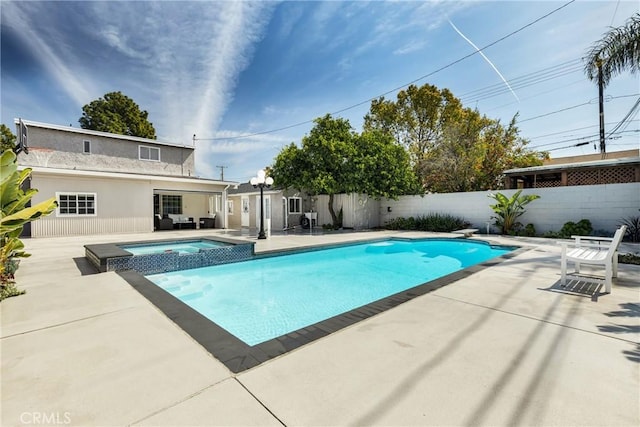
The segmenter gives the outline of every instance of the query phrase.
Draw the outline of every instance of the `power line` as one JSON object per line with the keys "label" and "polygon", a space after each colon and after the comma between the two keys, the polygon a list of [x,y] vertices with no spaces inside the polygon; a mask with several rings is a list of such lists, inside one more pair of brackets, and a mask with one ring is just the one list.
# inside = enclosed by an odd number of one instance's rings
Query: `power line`
{"label": "power line", "polygon": [[[518,123],[522,123],[528,121],[555,114],[576,108],[587,105],[592,104],[592,101],[587,102],[568,107],[543,114],[525,119],[519,120]],[[606,101],[610,101],[614,99],[636,96],[640,95],[640,94],[630,94],[628,95],[624,95],[612,97],[607,97]]]}
{"label": "power line", "polygon": [[[510,79],[509,82],[512,88],[519,89],[531,86],[581,71],[583,67],[581,63],[581,59],[575,59],[570,61],[546,68],[521,76]],[[506,93],[508,90],[502,83],[497,83],[492,85],[465,93],[459,97],[462,102],[466,104],[493,97]]]}
{"label": "power line", "polygon": [[[625,116],[605,137],[605,139],[611,139],[613,135],[617,135],[622,133],[626,133],[627,131],[624,130],[630,123],[633,116],[638,113],[638,111],[640,108],[640,97],[637,100]],[[545,151],[552,151],[565,148],[569,148],[581,146],[589,144],[589,143],[598,141],[601,139],[594,139],[596,140],[585,141],[571,146],[563,147],[556,148],[547,150]],[[555,143],[548,143],[546,144],[539,145],[535,147],[537,148],[549,145],[553,145]],[[557,143],[565,143],[571,140],[565,140]],[[588,137],[584,137],[582,138],[577,138],[576,140],[584,139]],[[633,130],[628,132],[635,132]]]}
{"label": "power line", "polygon": [[[477,50],[458,59],[433,71],[417,78],[407,83],[376,96],[363,101],[330,113],[332,116],[355,108],[379,98],[398,91],[408,86],[440,72],[457,64],[468,58],[473,56],[489,48],[522,31],[557,12],[575,2],[577,0],[571,0],[540,17]],[[198,140],[202,141],[206,140],[210,141],[221,140],[232,140],[252,137],[281,131],[307,124],[312,123],[313,119],[289,125],[275,129],[259,132],[249,134],[230,137],[196,138],[194,136],[194,141]]]}
{"label": "power line", "polygon": [[[543,138],[560,134],[574,131],[587,129],[589,128],[598,127],[598,125],[591,125],[589,126],[582,127],[578,128],[575,128],[563,131],[546,134],[528,138],[530,140]],[[609,122],[605,125],[617,124],[617,122]],[[640,121],[640,120],[632,120],[628,122],[635,122]]]}
{"label": "power line", "polygon": [[591,102],[587,102],[583,103],[568,107],[558,110],[550,112],[536,116],[518,121],[518,123],[521,123],[548,116],[573,109],[583,106],[591,104]]}
{"label": "power line", "polygon": [[[599,134],[594,134],[591,139],[585,141],[579,142],[581,143],[566,146],[553,148],[545,150],[543,151],[555,151],[563,149],[573,148],[588,145],[592,143],[596,143],[599,142]],[[622,138],[624,136],[617,136],[621,133],[640,132],[640,130],[632,130],[620,132],[613,134],[608,135],[610,136],[605,137],[606,140],[613,140]],[[617,145],[629,145],[627,144],[614,144]],[[566,142],[568,141],[563,141]]]}
{"label": "power line", "polygon": [[[543,147],[559,144],[575,141],[581,141],[581,143],[569,146],[569,147],[573,147],[586,144],[585,143],[595,142],[598,141],[599,134],[590,134],[584,136],[547,143],[541,144],[534,146],[528,148],[537,149]],[[610,133],[609,136],[615,135],[619,135],[623,133],[628,133],[637,132],[637,130],[626,130],[620,131]]]}

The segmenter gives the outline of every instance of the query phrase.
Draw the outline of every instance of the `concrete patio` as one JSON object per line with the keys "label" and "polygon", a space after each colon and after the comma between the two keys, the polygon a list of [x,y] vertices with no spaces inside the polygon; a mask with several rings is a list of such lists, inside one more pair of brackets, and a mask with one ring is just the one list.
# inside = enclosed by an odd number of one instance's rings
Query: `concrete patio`
{"label": "concrete patio", "polygon": [[[86,426],[142,425],[193,426],[301,425],[306,426],[371,425],[480,426],[640,426],[640,266],[622,264],[611,294],[594,294],[594,287],[579,284],[568,289],[559,288],[560,248],[555,242],[538,239],[517,240],[490,235],[489,242],[526,245],[531,249],[513,258],[306,345],[240,374],[233,374],[114,272],[94,274],[84,259],[84,244],[223,234],[223,230],[191,230],[149,234],[33,239],[24,241],[33,257],[23,260],[16,279],[27,294],[1,302],[1,420],[2,426],[56,424]],[[257,243],[256,252],[398,234],[390,232],[275,236]],[[427,233],[401,233],[405,236],[434,236]]]}

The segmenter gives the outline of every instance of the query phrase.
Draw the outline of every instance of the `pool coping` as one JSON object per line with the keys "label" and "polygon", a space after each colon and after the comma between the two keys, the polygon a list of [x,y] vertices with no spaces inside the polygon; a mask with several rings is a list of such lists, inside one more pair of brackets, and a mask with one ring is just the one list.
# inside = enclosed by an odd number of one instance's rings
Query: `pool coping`
{"label": "pool coping", "polygon": [[[507,245],[497,245],[481,240],[474,240],[493,246],[507,246],[515,249],[502,255],[397,293],[308,326],[261,343],[250,346],[134,270],[125,270],[116,272],[137,291],[146,298],[232,372],[239,373],[257,366],[269,360],[277,357],[352,325],[464,278],[505,261],[531,249],[527,246]],[[274,250],[267,253],[255,255],[259,258],[281,255],[293,252],[292,250]],[[346,244],[326,244],[301,249],[310,251],[328,249]],[[460,240],[458,239],[426,238],[391,237],[395,240]],[[363,242],[351,242],[347,245],[361,244]],[[387,238],[373,240],[387,240]]]}

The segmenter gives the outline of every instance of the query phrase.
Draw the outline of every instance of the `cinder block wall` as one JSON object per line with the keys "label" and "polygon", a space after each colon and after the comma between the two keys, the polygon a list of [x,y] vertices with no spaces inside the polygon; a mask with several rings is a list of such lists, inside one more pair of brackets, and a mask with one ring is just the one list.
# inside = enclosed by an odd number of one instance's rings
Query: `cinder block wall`
{"label": "cinder block wall", "polygon": [[[619,226],[623,218],[640,216],[640,182],[619,184],[563,187],[538,189],[525,189],[522,194],[536,194],[542,197],[525,206],[526,213],[518,219],[522,224],[534,224],[537,233],[543,233],[547,231],[559,231],[564,223],[571,221],[576,222],[582,219],[589,219],[594,229],[612,232]],[[493,210],[488,206],[496,202],[488,196],[490,191],[478,192],[437,194],[421,196],[404,196],[397,200],[385,200],[380,202],[379,223],[383,225],[390,220],[396,218],[423,215],[430,213],[442,213],[462,217],[471,223],[474,228],[486,230],[487,222],[492,220]],[[501,193],[510,197],[518,190],[502,190]]]}

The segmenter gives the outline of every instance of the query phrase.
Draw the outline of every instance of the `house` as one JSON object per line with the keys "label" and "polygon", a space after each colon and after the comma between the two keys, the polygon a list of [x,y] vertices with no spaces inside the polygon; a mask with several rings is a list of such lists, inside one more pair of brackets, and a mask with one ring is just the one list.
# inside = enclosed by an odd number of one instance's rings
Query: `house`
{"label": "house", "polygon": [[513,169],[505,171],[505,189],[530,188],[549,188],[553,187],[591,185],[640,182],[640,150],[627,150],[627,151],[608,153],[604,159],[599,155],[578,156],[551,160],[541,166]]}
{"label": "house", "polygon": [[[28,130],[28,153],[23,151],[18,154],[18,167],[32,169],[31,179],[25,184],[40,191],[31,199],[34,204],[54,196],[59,204],[55,213],[25,226],[25,235],[34,237],[149,232],[162,229],[212,227],[227,228],[226,206],[227,188],[239,184],[235,182],[202,179],[195,176],[195,146],[187,145],[23,120]],[[18,119],[15,121],[19,135],[21,130]]]}
{"label": "house", "polygon": [[[263,190],[264,210],[264,230],[282,230],[300,227],[302,217],[304,212],[317,211],[315,205],[315,199],[302,191],[277,189],[277,182],[275,187]],[[244,183],[228,190],[227,202],[228,227],[236,229],[258,229],[260,225],[260,190],[249,183]]]}

